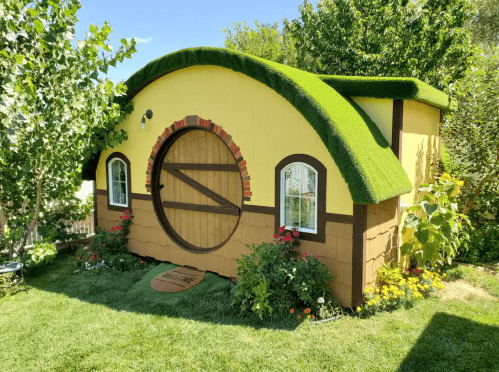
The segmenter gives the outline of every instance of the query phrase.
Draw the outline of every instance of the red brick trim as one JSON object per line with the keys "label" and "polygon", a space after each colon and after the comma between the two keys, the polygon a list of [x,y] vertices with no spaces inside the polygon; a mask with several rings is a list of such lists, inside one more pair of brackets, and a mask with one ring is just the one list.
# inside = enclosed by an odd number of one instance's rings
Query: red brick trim
{"label": "red brick trim", "polygon": [[188,116],[179,121],[175,121],[171,126],[166,127],[163,133],[158,138],[156,143],[152,147],[152,151],[146,167],[146,189],[148,193],[151,193],[151,188],[150,184],[152,167],[158,151],[166,139],[177,130],[187,125],[192,127],[199,126],[208,129],[214,134],[218,136],[221,140],[227,144],[230,150],[235,157],[243,178],[244,198],[245,201],[250,201],[252,195],[250,187],[250,178],[247,169],[247,162],[243,157],[240,149],[235,142],[231,135],[226,132],[221,126],[214,123],[210,120],[203,119],[195,115]]}

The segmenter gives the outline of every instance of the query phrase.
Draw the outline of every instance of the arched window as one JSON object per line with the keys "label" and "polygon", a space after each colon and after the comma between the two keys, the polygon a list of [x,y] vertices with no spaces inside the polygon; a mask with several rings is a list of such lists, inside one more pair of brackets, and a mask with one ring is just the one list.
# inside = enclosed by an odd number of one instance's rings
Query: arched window
{"label": "arched window", "polygon": [[303,154],[295,154],[285,158],[275,167],[275,202],[276,206],[275,225],[276,232],[283,225],[287,231],[295,228],[300,231],[302,239],[324,243],[325,239],[326,197],[326,187],[327,171],[323,164],[313,157]]}
{"label": "arched window", "polygon": [[124,211],[131,208],[131,194],[130,163],[126,157],[120,153],[112,153],[107,160],[107,167],[108,195],[108,209],[113,210]]}
{"label": "arched window", "polygon": [[287,229],[296,228],[300,231],[311,233],[317,233],[317,171],[311,166],[305,163],[296,162],[288,165],[281,172],[281,217],[280,226],[285,226]]}
{"label": "arched window", "polygon": [[127,187],[127,168],[125,162],[120,159],[116,158],[109,162],[110,183],[109,187],[110,203],[112,205],[125,207],[128,205],[127,194],[128,194]]}

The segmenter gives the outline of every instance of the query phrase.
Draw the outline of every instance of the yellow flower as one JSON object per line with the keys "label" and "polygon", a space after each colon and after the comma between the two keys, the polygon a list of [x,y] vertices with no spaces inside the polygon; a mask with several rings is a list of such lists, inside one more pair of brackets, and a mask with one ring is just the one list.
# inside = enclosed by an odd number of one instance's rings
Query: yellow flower
{"label": "yellow flower", "polygon": [[406,282],[406,280],[404,279],[402,279],[399,284],[401,286],[405,284]]}
{"label": "yellow flower", "polygon": [[456,184],[459,186],[463,186],[464,185],[464,181],[460,180],[456,181]]}
{"label": "yellow flower", "polygon": [[359,307],[357,307],[357,311],[360,312],[361,310],[361,308]]}
{"label": "yellow flower", "polygon": [[445,173],[440,177],[440,181],[448,181],[452,180],[452,178],[450,174],[449,173]]}
{"label": "yellow flower", "polygon": [[446,273],[445,273],[441,275],[443,276],[441,277],[446,277]]}
{"label": "yellow flower", "polygon": [[436,271],[439,273],[442,271],[439,269]]}
{"label": "yellow flower", "polygon": [[394,299],[398,298],[397,295],[394,294],[393,297]]}
{"label": "yellow flower", "polygon": [[424,275],[421,277],[426,280],[427,278],[428,280],[428,276]]}
{"label": "yellow flower", "polygon": [[383,296],[383,299],[388,300],[389,300],[389,297],[387,296]]}
{"label": "yellow flower", "polygon": [[451,197],[455,197],[460,191],[460,188],[457,186],[456,186],[451,193]]}
{"label": "yellow flower", "polygon": [[417,270],[422,270],[422,268],[420,267],[418,267]]}
{"label": "yellow flower", "polygon": [[365,289],[365,293],[369,293],[370,292],[369,289]]}
{"label": "yellow flower", "polygon": [[369,287],[368,289],[369,291],[373,291],[374,290],[373,287]]}
{"label": "yellow flower", "polygon": [[376,288],[376,293],[380,293],[380,292],[379,288]]}
{"label": "yellow flower", "polygon": [[425,289],[428,289],[429,287],[426,283],[424,286]]}

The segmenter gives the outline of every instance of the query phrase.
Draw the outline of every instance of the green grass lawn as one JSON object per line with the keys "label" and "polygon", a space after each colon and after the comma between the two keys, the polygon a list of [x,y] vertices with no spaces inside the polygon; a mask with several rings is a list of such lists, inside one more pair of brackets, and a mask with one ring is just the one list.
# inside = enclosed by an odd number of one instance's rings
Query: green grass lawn
{"label": "green grass lawn", "polygon": [[[252,371],[499,371],[499,276],[470,267],[458,266],[448,270],[448,276],[483,288],[492,296],[488,298],[471,295],[453,301],[438,297],[418,300],[412,309],[380,314],[368,319],[345,316],[330,323],[297,325],[293,318],[273,319],[262,322],[255,316],[241,317],[230,307],[230,281],[208,272],[202,283],[189,291],[174,293],[158,293],[149,288],[150,280],[156,275],[154,263],[145,270],[121,273],[115,272],[98,275],[74,273],[76,261],[75,253],[63,252],[52,265],[27,278],[29,294],[12,289],[0,301],[0,371],[7,371]],[[171,267],[165,264],[158,271]]]}

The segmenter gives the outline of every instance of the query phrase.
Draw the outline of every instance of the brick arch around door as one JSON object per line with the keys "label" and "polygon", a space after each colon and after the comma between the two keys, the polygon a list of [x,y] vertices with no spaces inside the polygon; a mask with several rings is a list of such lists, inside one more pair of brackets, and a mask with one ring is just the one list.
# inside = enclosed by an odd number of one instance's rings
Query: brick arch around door
{"label": "brick arch around door", "polygon": [[239,148],[232,138],[221,126],[197,116],[188,116],[166,128],[152,149],[146,174],[146,188],[151,194],[156,215],[166,234],[182,248],[195,253],[207,253],[222,247],[230,238],[238,226],[244,201],[249,201],[251,197],[250,180],[244,159]]}

